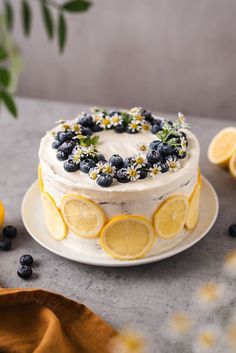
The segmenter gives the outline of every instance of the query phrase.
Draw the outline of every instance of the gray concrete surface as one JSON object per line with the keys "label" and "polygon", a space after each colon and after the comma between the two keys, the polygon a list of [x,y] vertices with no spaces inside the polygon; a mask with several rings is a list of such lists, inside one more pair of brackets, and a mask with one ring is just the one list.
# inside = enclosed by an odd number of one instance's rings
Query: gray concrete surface
{"label": "gray concrete surface", "polygon": [[[128,323],[144,331],[150,339],[150,348],[149,353],[189,353],[188,347],[174,346],[167,344],[162,334],[167,316],[172,310],[183,309],[193,311],[192,300],[192,294],[195,288],[203,281],[220,278],[221,274],[220,270],[224,255],[229,249],[236,248],[236,239],[231,239],[227,234],[227,228],[232,222],[236,223],[236,211],[235,207],[236,193],[236,181],[231,178],[227,172],[211,165],[206,159],[206,150],[209,142],[215,133],[224,126],[232,124],[228,120],[223,122],[216,120],[193,117],[189,118],[193,131],[198,135],[201,145],[201,166],[203,174],[212,182],[219,196],[220,202],[220,212],[215,226],[201,242],[183,253],[161,262],[134,268],[102,268],[89,266],[69,261],[51,253],[40,246],[27,234],[22,223],[20,209],[23,196],[28,187],[36,178],[36,170],[38,162],[37,154],[40,138],[54,123],[59,118],[72,116],[85,107],[54,102],[47,102],[38,100],[19,99],[20,118],[15,122],[4,110],[1,114],[0,119],[0,197],[6,206],[7,214],[7,223],[13,224],[17,226],[19,233],[17,238],[14,242],[12,252],[0,252],[0,285],[6,287],[40,287],[61,293],[87,305],[116,327],[122,327]],[[36,263],[32,280],[26,282],[17,277],[16,273],[18,266],[19,257],[26,252],[32,254]]]}

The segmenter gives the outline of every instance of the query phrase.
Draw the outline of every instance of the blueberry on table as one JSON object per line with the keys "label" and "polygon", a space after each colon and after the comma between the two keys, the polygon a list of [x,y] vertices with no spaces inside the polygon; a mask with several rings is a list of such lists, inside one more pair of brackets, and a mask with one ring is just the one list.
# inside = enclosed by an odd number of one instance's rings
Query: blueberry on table
{"label": "blueberry on table", "polygon": [[89,173],[89,171],[90,169],[95,167],[96,165],[95,161],[91,159],[88,158],[83,160],[80,163],[80,170],[85,173]]}
{"label": "blueberry on table", "polygon": [[79,164],[76,164],[72,159],[68,159],[68,160],[64,162],[63,166],[66,171],[69,172],[74,172],[78,171],[80,167],[79,168]]}
{"label": "blueberry on table", "polygon": [[123,167],[124,162],[122,157],[120,155],[116,154],[115,154],[111,156],[109,160],[109,162],[111,165],[112,166],[113,166],[119,169]]}
{"label": "blueberry on table", "polygon": [[62,143],[66,141],[71,140],[73,136],[73,132],[71,131],[60,131],[59,133],[58,131],[57,138],[61,143]]}
{"label": "blueberry on table", "polygon": [[108,187],[112,185],[113,181],[113,177],[111,175],[107,174],[101,174],[97,179],[97,184],[102,187]]}
{"label": "blueberry on table", "polygon": [[122,168],[118,170],[116,174],[117,181],[121,183],[126,183],[130,181],[130,180],[127,176],[127,172],[126,168]]}
{"label": "blueberry on table", "polygon": [[56,156],[59,161],[63,161],[67,159],[68,158],[68,154],[62,151],[58,151],[56,155]]}
{"label": "blueberry on table", "polygon": [[27,255],[22,255],[20,258],[20,263],[21,265],[32,266],[33,262],[33,257],[31,255],[25,254]]}
{"label": "blueberry on table", "polygon": [[234,224],[230,226],[229,229],[229,235],[232,237],[236,237],[236,224]]}
{"label": "blueberry on table", "polygon": [[7,238],[4,238],[0,240],[0,250],[7,251],[11,249],[11,240]]}
{"label": "blueberry on table", "polygon": [[54,140],[52,144],[52,148],[57,149],[58,149],[61,144],[61,142],[60,141],[56,139],[57,140]]}
{"label": "blueberry on table", "polygon": [[24,265],[23,266],[19,268],[17,272],[18,276],[22,278],[23,279],[29,279],[32,275],[32,268],[30,266]]}
{"label": "blueberry on table", "polygon": [[9,225],[5,227],[4,227],[2,231],[4,237],[7,238],[11,239],[15,238],[17,234],[17,230],[16,227],[12,226],[13,225]]}
{"label": "blueberry on table", "polygon": [[76,144],[75,141],[71,140],[72,141],[67,141],[63,143],[59,146],[58,151],[61,151],[67,154],[70,154],[74,148]]}
{"label": "blueberry on table", "polygon": [[159,152],[155,150],[152,150],[148,152],[147,155],[147,161],[151,164],[155,164],[160,161],[160,157],[161,159]]}

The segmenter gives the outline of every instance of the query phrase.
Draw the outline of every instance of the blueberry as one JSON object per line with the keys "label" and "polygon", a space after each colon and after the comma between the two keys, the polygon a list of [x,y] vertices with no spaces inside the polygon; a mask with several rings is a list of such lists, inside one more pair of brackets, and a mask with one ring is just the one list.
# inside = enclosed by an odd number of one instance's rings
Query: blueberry
{"label": "blueberry", "polygon": [[60,131],[59,133],[58,131],[57,138],[61,143],[62,143],[66,141],[71,140],[73,136],[73,132],[71,131]]}
{"label": "blueberry", "polygon": [[73,160],[74,159],[68,159],[68,160],[64,162],[63,166],[66,171],[69,172],[74,172],[78,171],[80,167],[78,163],[77,165]]}
{"label": "blueberry", "polygon": [[153,123],[153,125],[162,125],[162,120],[160,119],[154,118]]}
{"label": "blueberry", "polygon": [[102,175],[98,176],[97,180],[97,184],[102,187],[107,187],[111,186],[113,181],[113,177],[111,175],[107,174],[100,174]]}
{"label": "blueberry", "polygon": [[114,166],[119,169],[123,167],[124,162],[122,157],[120,155],[116,154],[115,154],[111,156],[109,160],[109,163],[113,166]]}
{"label": "blueberry", "polygon": [[63,143],[62,144],[58,149],[58,151],[61,151],[67,154],[70,154],[76,145],[75,141],[71,140],[72,141],[67,141]]}
{"label": "blueberry", "polygon": [[123,133],[127,130],[126,129],[125,125],[122,124],[115,127],[115,132],[118,133]]}
{"label": "blueberry", "polygon": [[32,266],[33,262],[33,257],[30,255],[22,255],[20,258],[20,263],[21,265]]}
{"label": "blueberry", "polygon": [[16,227],[12,226],[13,225],[9,225],[5,227],[4,227],[2,231],[4,237],[7,238],[11,239],[16,237],[17,233],[17,231]]}
{"label": "blueberry", "polygon": [[56,157],[57,155],[57,159],[61,161],[65,161],[68,157],[68,153],[67,155],[66,153],[62,151],[58,151]]}
{"label": "blueberry", "polygon": [[91,136],[93,133],[92,129],[88,127],[82,127],[81,130],[82,131],[82,135]]}
{"label": "blueberry", "polygon": [[145,120],[151,123],[152,124],[154,120],[154,119],[151,114],[151,112],[144,110],[146,109],[141,109],[141,115],[145,117]]}
{"label": "blueberry", "polygon": [[31,277],[32,273],[32,268],[29,266],[23,265],[23,266],[19,268],[17,272],[18,276],[22,278],[23,279],[29,279]]}
{"label": "blueberry", "polygon": [[232,237],[236,237],[236,224],[234,224],[230,226],[228,230],[229,230],[229,235]]}
{"label": "blueberry", "polygon": [[98,154],[98,160],[101,161],[106,161],[105,156],[102,154]]}
{"label": "blueberry", "polygon": [[120,115],[120,112],[116,110],[112,110],[112,112],[111,110],[109,114],[112,118],[112,116],[118,114],[116,115]]}
{"label": "blueberry", "polygon": [[141,168],[140,170],[139,168],[140,174],[140,179],[145,179],[147,177],[148,171],[147,169]]}
{"label": "blueberry", "polygon": [[186,156],[186,152],[185,151],[180,154],[178,154],[178,159],[184,159]]}
{"label": "blueberry", "polygon": [[163,143],[160,147],[160,145],[159,143],[158,150],[160,155],[164,157],[169,156],[171,153],[172,155],[173,150],[171,146],[172,145],[166,144],[168,143]]}
{"label": "blueberry", "polygon": [[58,148],[61,144],[61,142],[60,141],[56,139],[57,140],[54,140],[52,144],[52,148],[57,149],[58,149]]}
{"label": "blueberry", "polygon": [[132,157],[128,157],[130,158],[126,158],[124,161],[124,167],[127,168],[131,166],[132,162]]}
{"label": "blueberry", "polygon": [[154,164],[160,161],[160,156],[159,152],[155,150],[152,150],[148,152],[146,158],[147,156],[147,161],[152,164]]}
{"label": "blueberry", "polygon": [[7,238],[4,238],[0,240],[0,250],[7,251],[11,249],[11,240]]}
{"label": "blueberry", "polygon": [[161,168],[161,173],[165,173],[168,172],[169,168],[167,163],[163,162],[160,164]]}
{"label": "blueberry", "polygon": [[162,129],[161,125],[155,124],[154,124],[151,129],[151,131],[154,135],[155,134],[161,130],[162,130]]}
{"label": "blueberry", "polygon": [[95,132],[99,132],[103,130],[102,127],[101,128],[98,124],[94,124],[92,128],[92,131]]}
{"label": "blueberry", "polygon": [[122,168],[118,170],[116,174],[117,181],[121,183],[126,183],[130,181],[128,177],[127,176],[127,170],[126,168]]}
{"label": "blueberry", "polygon": [[154,150],[158,150],[158,147],[161,142],[162,141],[156,140],[155,140],[151,142],[149,146],[150,148],[150,149]]}
{"label": "blueberry", "polygon": [[80,170],[85,173],[89,173],[89,171],[90,169],[95,167],[96,165],[95,161],[91,159],[87,158],[80,162]]}
{"label": "blueberry", "polygon": [[87,127],[92,128],[93,126],[93,121],[92,116],[86,114],[82,116],[78,119],[78,123],[84,127]]}

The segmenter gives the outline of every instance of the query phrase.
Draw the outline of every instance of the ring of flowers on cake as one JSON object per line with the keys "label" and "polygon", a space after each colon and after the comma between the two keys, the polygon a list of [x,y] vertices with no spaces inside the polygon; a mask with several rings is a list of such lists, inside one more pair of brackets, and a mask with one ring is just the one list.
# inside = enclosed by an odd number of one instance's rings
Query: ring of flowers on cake
{"label": "ring of flowers on cake", "polygon": [[[95,181],[102,187],[110,187],[115,179],[120,183],[132,182],[149,177],[157,177],[159,173],[174,172],[180,168],[180,164],[179,160],[185,158],[188,142],[184,129],[189,129],[189,125],[185,121],[183,114],[179,113],[177,119],[173,122],[160,117],[155,117],[149,112],[142,108],[133,108],[128,111],[115,110],[108,112],[103,109],[93,108],[90,113],[81,113],[76,121],[72,123],[67,121],[59,120],[60,130],[51,134],[55,137],[51,147],[58,150],[56,155],[59,160],[64,162],[64,169],[68,172],[75,172],[80,171],[84,173],[88,173],[90,178]],[[151,142],[149,146],[145,143],[140,142],[137,146],[137,154],[124,160],[120,155],[116,154],[112,155],[108,160],[98,151],[97,147],[99,136],[92,134],[105,130],[110,130],[112,129],[117,133],[124,133],[135,134],[141,132],[151,132],[156,135],[157,139]]]}
{"label": "ring of flowers on cake", "polygon": [[122,260],[132,260],[143,257],[149,252],[154,245],[157,238],[169,239],[178,235],[185,228],[190,231],[196,227],[199,218],[200,200],[200,192],[202,184],[200,169],[198,175],[198,179],[192,193],[189,198],[183,194],[172,195],[163,201],[161,205],[157,207],[151,219],[138,215],[126,214],[114,216],[110,219],[107,218],[103,209],[100,205],[89,199],[78,194],[67,194],[62,197],[59,208],[52,197],[44,188],[40,164],[38,171],[38,176],[43,205],[45,221],[49,232],[56,240],[62,240],[67,236],[69,231],[78,236],[88,238],[92,238],[99,237],[101,247],[106,253],[115,258]]}

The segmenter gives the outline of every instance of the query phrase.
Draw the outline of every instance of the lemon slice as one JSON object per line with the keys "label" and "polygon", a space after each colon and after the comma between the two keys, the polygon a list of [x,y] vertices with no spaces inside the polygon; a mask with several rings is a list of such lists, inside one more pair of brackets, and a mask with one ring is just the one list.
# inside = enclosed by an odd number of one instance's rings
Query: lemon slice
{"label": "lemon slice", "polygon": [[154,227],[158,235],[163,238],[170,238],[175,236],[181,231],[184,226],[186,219],[188,208],[188,200],[186,196],[182,195],[176,195],[178,196],[173,196],[164,201],[160,207],[158,208],[153,217]]}
{"label": "lemon slice", "polygon": [[236,151],[231,157],[229,164],[229,169],[231,174],[235,179],[236,177]]}
{"label": "lemon slice", "polygon": [[43,192],[42,195],[42,199],[44,214],[45,220],[48,230],[53,237],[58,240],[60,240],[66,237],[67,233],[67,227],[63,219],[60,211],[57,207],[54,200],[53,199],[47,192]]}
{"label": "lemon slice", "polygon": [[3,227],[4,223],[5,215],[5,211],[3,203],[0,201],[0,229]]}
{"label": "lemon slice", "polygon": [[70,230],[77,235],[88,238],[92,238],[98,236],[105,222],[105,216],[104,212],[101,207],[94,202],[84,197],[74,194],[68,194],[63,197],[61,203],[61,208],[64,219]]}
{"label": "lemon slice", "polygon": [[208,157],[210,161],[214,164],[216,164],[222,166],[227,166],[230,159],[232,155],[236,149],[236,128],[232,127],[227,127],[219,132],[213,139],[210,144],[208,150]]}
{"label": "lemon slice", "polygon": [[38,164],[38,180],[40,191],[41,192],[45,191],[44,190],[44,188],[42,176],[42,169],[40,164]]}
{"label": "lemon slice", "polygon": [[101,246],[105,252],[115,258],[123,260],[130,260],[139,258],[143,257],[149,251],[153,245],[156,238],[153,227],[149,220],[144,217],[140,216],[130,215],[126,215],[122,216],[117,216],[111,219],[109,223],[104,227],[101,233],[100,242]]}
{"label": "lemon slice", "polygon": [[188,230],[190,230],[194,229],[197,223],[199,218],[200,202],[200,196],[201,186],[201,182],[198,182],[194,189],[194,190],[189,200],[189,207],[185,225]]}
{"label": "lemon slice", "polygon": [[198,182],[200,185],[201,188],[202,186],[202,179],[200,167],[198,169]]}

